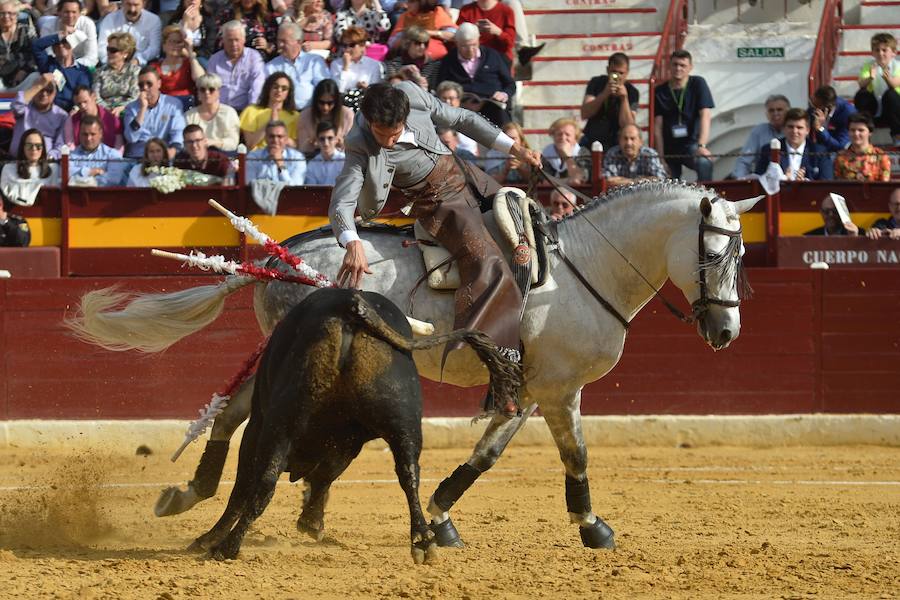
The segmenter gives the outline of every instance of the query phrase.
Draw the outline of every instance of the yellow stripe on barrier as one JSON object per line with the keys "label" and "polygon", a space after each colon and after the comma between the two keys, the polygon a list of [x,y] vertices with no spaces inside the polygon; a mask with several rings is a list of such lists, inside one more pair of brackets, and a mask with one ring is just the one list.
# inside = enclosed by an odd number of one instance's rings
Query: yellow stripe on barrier
{"label": "yellow stripe on barrier", "polygon": [[766,222],[765,213],[746,213],[741,215],[742,237],[744,243],[764,243],[766,240]]}
{"label": "yellow stripe on barrier", "polygon": [[[821,215],[817,212],[783,212],[780,216],[780,235],[788,237],[793,236],[801,236],[806,232],[823,226],[823,221]],[[852,213],[851,217],[857,226],[867,229],[878,219],[884,217],[884,213],[860,213]]]}
{"label": "yellow stripe on barrier", "polygon": [[31,246],[61,246],[61,218],[28,218],[28,224],[31,230]]}

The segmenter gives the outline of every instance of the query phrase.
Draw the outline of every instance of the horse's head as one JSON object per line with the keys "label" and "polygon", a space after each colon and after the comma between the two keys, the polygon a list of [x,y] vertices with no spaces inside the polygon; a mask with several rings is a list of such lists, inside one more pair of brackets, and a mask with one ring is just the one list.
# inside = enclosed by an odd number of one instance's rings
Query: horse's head
{"label": "horse's head", "polygon": [[673,236],[668,254],[669,277],[682,291],[692,306],[699,334],[715,351],[727,347],[740,333],[739,300],[751,291],[744,276],[742,258],[744,253],[739,216],[753,207],[763,196],[735,202],[703,197],[699,206],[699,223],[686,227]]}

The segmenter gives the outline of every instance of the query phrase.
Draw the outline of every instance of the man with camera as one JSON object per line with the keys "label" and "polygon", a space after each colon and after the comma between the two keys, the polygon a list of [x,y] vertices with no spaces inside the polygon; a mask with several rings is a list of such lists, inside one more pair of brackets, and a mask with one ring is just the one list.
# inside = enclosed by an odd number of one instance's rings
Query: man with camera
{"label": "man with camera", "polygon": [[587,86],[581,110],[581,117],[587,120],[580,146],[589,149],[594,141],[599,141],[603,146],[604,150],[608,150],[617,144],[620,128],[634,124],[639,101],[639,92],[633,85],[627,82],[630,61],[626,54],[618,52],[610,56],[607,68],[607,74],[592,78]]}

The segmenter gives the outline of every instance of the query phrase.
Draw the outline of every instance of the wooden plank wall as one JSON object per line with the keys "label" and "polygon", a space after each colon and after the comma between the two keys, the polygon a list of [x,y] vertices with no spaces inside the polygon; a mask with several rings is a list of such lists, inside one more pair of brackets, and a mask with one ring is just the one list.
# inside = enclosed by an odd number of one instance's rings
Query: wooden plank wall
{"label": "wooden plank wall", "polygon": [[[610,375],[585,389],[582,406],[584,414],[751,414],[833,412],[900,413],[900,280],[896,270],[820,271],[777,269],[750,269],[750,277],[757,294],[742,307],[742,334],[728,350],[714,353],[690,327],[675,320],[657,300],[650,303],[637,317],[627,340],[623,359]],[[248,287],[229,297],[223,316],[205,331],[187,338],[159,356],[109,352],[69,338],[59,323],[83,292],[118,281],[106,278],[65,278],[52,280],[0,280],[0,419],[93,419],[190,418],[233,375],[261,338],[252,311],[252,293]],[[482,391],[425,383],[426,416],[471,416],[477,413]],[[129,291],[170,291],[217,280],[203,277],[132,278],[122,282]],[[681,294],[669,284],[665,289],[666,296],[685,307]]]}

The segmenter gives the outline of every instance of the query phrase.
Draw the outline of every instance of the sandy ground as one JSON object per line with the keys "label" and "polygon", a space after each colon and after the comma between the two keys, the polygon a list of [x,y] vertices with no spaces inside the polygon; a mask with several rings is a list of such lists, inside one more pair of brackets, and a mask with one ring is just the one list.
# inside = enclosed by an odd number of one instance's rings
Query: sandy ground
{"label": "sandy ground", "polygon": [[[175,466],[167,460],[171,448],[154,448],[153,455],[78,453],[0,450],[0,596],[7,598],[374,598],[728,598],[898,598],[900,592],[900,448],[860,447],[763,449],[731,448],[594,448],[590,470],[594,509],[617,530],[617,551],[594,551],[582,548],[576,527],[568,524],[563,495],[563,473],[554,448],[511,448],[495,469],[484,476],[459,503],[452,514],[468,547],[461,550],[441,549],[439,564],[415,567],[408,554],[408,517],[388,452],[367,448],[333,489],[322,544],[300,536],[295,528],[301,488],[285,483],[246,540],[238,560],[218,564],[183,550],[220,516],[231,485],[220,485],[220,494],[182,515],[159,520],[152,515],[152,506],[163,485],[190,477],[201,448],[196,444]],[[423,503],[440,480],[468,454],[462,449],[426,451],[423,455]],[[234,479],[234,459],[226,467],[225,480]]]}

